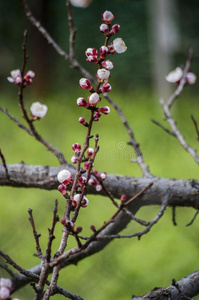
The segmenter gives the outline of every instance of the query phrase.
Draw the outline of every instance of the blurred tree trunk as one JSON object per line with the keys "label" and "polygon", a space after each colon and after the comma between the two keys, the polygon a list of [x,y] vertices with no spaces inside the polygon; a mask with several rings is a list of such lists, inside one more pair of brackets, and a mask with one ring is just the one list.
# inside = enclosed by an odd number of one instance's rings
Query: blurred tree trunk
{"label": "blurred tree trunk", "polygon": [[166,99],[171,93],[169,85],[165,84],[165,76],[174,68],[173,63],[173,56],[177,49],[179,45],[179,37],[177,29],[177,5],[176,0],[149,0],[148,3],[149,25],[150,31],[151,52],[152,60],[153,64],[152,76],[154,84],[155,89],[158,95]]}

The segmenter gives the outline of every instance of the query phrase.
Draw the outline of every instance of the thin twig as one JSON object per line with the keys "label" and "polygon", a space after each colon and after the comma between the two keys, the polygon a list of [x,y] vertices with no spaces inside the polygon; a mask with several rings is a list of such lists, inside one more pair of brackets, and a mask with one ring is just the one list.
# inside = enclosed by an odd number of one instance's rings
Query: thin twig
{"label": "thin twig", "polygon": [[196,138],[199,142],[199,130],[197,122],[194,117],[195,116],[191,115],[191,118],[193,122],[197,136]]}
{"label": "thin twig", "polygon": [[51,251],[52,243],[55,237],[54,234],[55,227],[57,223],[59,220],[59,218],[57,214],[58,203],[57,199],[55,202],[55,206],[53,212],[53,219],[51,228],[49,230],[49,235],[48,242],[46,250],[46,261],[49,262],[50,262],[51,255]]}
{"label": "thin twig", "polygon": [[176,206],[172,206],[172,221],[174,226],[177,226],[176,217]]}
{"label": "thin twig", "polygon": [[199,209],[198,208],[192,219],[186,226],[188,226],[192,225],[196,218],[199,213]]}
{"label": "thin twig", "polygon": [[169,134],[174,137],[176,137],[175,133],[167,128],[157,121],[153,119],[150,120],[156,125],[163,129],[163,130]]}
{"label": "thin twig", "polygon": [[[11,257],[2,251],[0,249],[0,256],[2,256],[7,262],[8,263],[13,267],[19,272],[25,276],[32,279],[30,280],[33,282],[38,282],[39,278],[39,275],[36,274],[25,269],[24,269],[17,264]],[[54,291],[54,295],[56,293],[61,294],[68,298],[72,300],[84,300],[81,297],[71,293],[62,288],[58,286],[56,286]],[[46,283],[49,287],[50,284],[50,281],[47,280]],[[15,279],[13,276],[13,280]]]}
{"label": "thin twig", "polygon": [[1,149],[0,150],[0,158],[2,162],[2,164],[5,170],[6,179],[8,179],[9,181],[10,178],[7,166],[6,161]]}
{"label": "thin twig", "polygon": [[70,31],[69,44],[69,55],[71,62],[74,58],[74,52],[75,38],[77,30],[78,29],[74,28],[73,15],[72,17],[71,5],[70,0],[67,0],[66,3],[68,15],[68,23]]}
{"label": "thin twig", "polygon": [[41,235],[37,233],[33,217],[32,213],[32,209],[28,209],[28,212],[30,216],[29,219],[31,226],[32,226],[34,238],[35,238],[36,246],[38,257],[42,258],[42,253],[39,241],[39,239]]}

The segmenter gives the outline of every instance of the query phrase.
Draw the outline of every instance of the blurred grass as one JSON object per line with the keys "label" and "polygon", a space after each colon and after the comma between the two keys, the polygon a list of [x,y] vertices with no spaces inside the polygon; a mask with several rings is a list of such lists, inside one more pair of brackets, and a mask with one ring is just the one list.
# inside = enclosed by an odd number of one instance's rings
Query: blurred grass
{"label": "blurred grass", "polygon": [[[70,266],[61,271],[59,284],[71,292],[81,295],[85,300],[91,300],[118,299],[129,300],[132,294],[140,295],[157,286],[165,286],[170,284],[172,278],[179,279],[198,268],[198,232],[199,224],[197,219],[191,227],[184,227],[193,218],[194,210],[190,208],[177,208],[177,227],[172,226],[170,208],[167,208],[165,215],[149,234],[145,235],[139,242],[135,239],[123,240],[115,240],[102,252],[81,262],[76,266]],[[189,154],[185,152],[175,139],[164,132],[152,123],[149,119],[153,118],[164,123],[162,114],[157,97],[144,90],[137,92],[111,92],[111,95],[123,110],[134,131],[152,173],[157,176],[186,179],[192,178],[199,179],[198,167]],[[27,208],[32,207],[38,232],[42,233],[41,244],[45,250],[47,239],[47,229],[50,225],[55,198],[59,200],[59,214],[62,218],[65,204],[63,199],[57,191],[45,191],[33,189],[18,189],[1,186],[0,234],[1,240],[1,249],[6,252],[24,268],[28,268],[39,263],[38,259],[32,256],[35,251],[35,245],[28,220]],[[39,101],[48,105],[49,109],[47,116],[37,124],[38,131],[51,143],[62,151],[68,161],[72,155],[71,145],[75,142],[84,143],[85,128],[78,123],[78,119],[81,115],[88,119],[88,112],[76,106],[76,98],[80,96],[86,96],[83,90],[69,91],[65,94],[51,95],[45,99],[38,99],[32,95],[26,98],[28,108],[33,101]],[[100,151],[95,163],[95,168],[100,171],[131,176],[141,176],[140,171],[136,165],[130,162],[130,158],[135,158],[134,152],[128,144],[128,135],[112,108],[109,116],[102,116],[100,121],[95,123],[93,133],[99,133],[100,139]],[[36,164],[57,166],[58,162],[53,155],[36,142],[1,113],[0,146],[8,164],[23,162],[29,164]],[[199,120],[199,103],[195,96],[190,96],[188,88],[177,102],[173,112],[184,135],[194,148],[198,148],[196,136],[190,116],[193,112],[195,119]],[[98,226],[111,215],[114,210],[106,198],[91,196],[88,208],[82,210],[77,224],[83,226],[83,234],[89,234],[89,226],[93,224]],[[16,99],[3,95],[0,100],[2,107],[7,107],[12,114],[20,118],[20,113]],[[139,217],[149,220],[158,212],[158,207],[145,207],[138,213]],[[24,290],[18,291],[15,296],[22,300],[34,298],[30,286]],[[53,248],[55,252],[58,245],[62,227],[58,224],[56,230],[56,238]],[[141,229],[138,225],[133,223],[124,231],[130,233]],[[0,276],[7,276],[0,268]],[[75,244],[71,240],[70,247]],[[61,299],[58,295],[53,299]]]}

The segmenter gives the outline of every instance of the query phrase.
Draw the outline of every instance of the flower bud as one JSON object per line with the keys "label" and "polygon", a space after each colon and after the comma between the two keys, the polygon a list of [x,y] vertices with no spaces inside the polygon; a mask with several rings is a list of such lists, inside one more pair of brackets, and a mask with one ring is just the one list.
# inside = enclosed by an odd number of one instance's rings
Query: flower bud
{"label": "flower bud", "polygon": [[120,199],[121,201],[125,201],[126,199],[126,195],[124,194],[122,195],[121,195]]}
{"label": "flower bud", "polygon": [[4,286],[5,287],[9,288],[10,290],[12,287],[12,281],[8,278],[2,278],[4,277],[0,278],[0,288]]}
{"label": "flower bud", "polygon": [[183,76],[183,70],[179,67],[176,68],[176,69],[172,71],[165,77],[166,81],[170,82],[171,83],[179,84],[180,81]]}
{"label": "flower bud", "polygon": [[92,163],[88,161],[87,161],[84,163],[83,170],[87,171],[88,169],[89,171],[90,165],[93,167],[93,163]]}
{"label": "flower bud", "polygon": [[32,84],[32,78],[36,77],[35,76],[35,73],[32,71],[30,70],[25,74],[24,79],[24,86],[28,86],[28,85]]}
{"label": "flower bud", "polygon": [[102,25],[101,23],[99,30],[100,28],[100,32],[104,33],[105,35],[109,34],[109,26],[107,24],[103,23]]}
{"label": "flower bud", "polygon": [[89,185],[91,186],[95,186],[99,183],[98,182],[96,179],[92,178],[90,178],[88,182]]}
{"label": "flower bud", "polygon": [[109,51],[108,47],[104,46],[103,45],[100,49],[100,57],[101,59],[105,59],[106,56]]}
{"label": "flower bud", "polygon": [[[87,207],[87,206],[89,202],[89,200],[85,197],[87,196],[83,196],[83,198],[82,197],[82,194],[78,194],[74,195],[74,196],[72,204],[73,202],[73,206],[78,206],[80,201],[80,199],[81,201],[81,206],[83,207]],[[81,199],[82,198],[82,201]]]}
{"label": "flower bud", "polygon": [[93,155],[94,151],[94,149],[92,148],[88,148],[87,151],[87,158],[89,158]]}
{"label": "flower bud", "polygon": [[110,76],[110,71],[103,68],[101,70],[100,68],[97,72],[97,75],[99,79],[104,80],[108,79]]}
{"label": "flower bud", "polygon": [[107,106],[103,106],[105,107],[99,107],[98,110],[100,112],[104,114],[105,114],[105,115],[110,113],[110,108]]}
{"label": "flower bud", "polygon": [[98,94],[99,93],[94,92],[96,93],[92,93],[89,98],[89,104],[92,106],[96,106],[97,104],[101,99]]}
{"label": "flower bud", "polygon": [[112,28],[110,33],[113,34],[114,34],[118,33],[120,29],[120,25],[118,24],[114,24],[112,27]]}
{"label": "flower bud", "polygon": [[78,143],[74,143],[72,146],[72,150],[76,152],[74,153],[79,153],[81,150],[81,145]]}
{"label": "flower bud", "polygon": [[114,15],[109,11],[106,10],[102,15],[102,21],[106,23],[106,24],[110,24],[115,17],[115,15]]}
{"label": "flower bud", "polygon": [[34,119],[38,119],[42,118],[46,115],[48,108],[47,106],[42,104],[39,102],[36,102],[32,103],[32,104],[30,108],[31,114]]}
{"label": "flower bud", "polygon": [[86,89],[90,91],[91,89],[92,91],[92,87],[89,80],[85,78],[81,78],[79,81],[80,86],[82,89]]}
{"label": "flower bud", "polygon": [[115,52],[120,53],[118,54],[124,53],[127,49],[127,48],[122,38],[117,38],[113,41],[113,45]]}
{"label": "flower bud", "polygon": [[0,299],[2,300],[6,299],[10,299],[10,290],[6,287],[4,286],[0,288]]}
{"label": "flower bud", "polygon": [[100,91],[103,93],[111,91],[111,85],[109,83],[105,83],[101,86]]}
{"label": "flower bud", "polygon": [[85,177],[80,177],[78,181],[78,185],[82,187],[85,185],[86,179]]}
{"label": "flower bud", "polygon": [[76,233],[78,233],[82,232],[82,227],[80,226],[79,225],[76,229]]}
{"label": "flower bud", "polygon": [[67,194],[67,189],[66,185],[62,183],[62,185],[61,183],[58,187],[59,192],[60,191],[63,196]]}
{"label": "flower bud", "polygon": [[101,180],[105,180],[107,177],[107,173],[106,172],[102,172],[99,176],[99,177]]}
{"label": "flower bud", "polygon": [[94,121],[99,121],[100,116],[101,118],[101,113],[99,112],[95,112],[94,117]]}
{"label": "flower bud", "polygon": [[87,57],[90,56],[97,56],[98,54],[98,53],[97,49],[93,48],[87,48],[86,52],[85,53]]}
{"label": "flower bud", "polygon": [[60,221],[62,225],[66,225],[66,219],[65,218],[61,218],[61,220]]}
{"label": "flower bud", "polygon": [[96,191],[98,192],[102,190],[102,185],[101,184],[97,184],[95,187]]}
{"label": "flower bud", "polygon": [[77,164],[77,157],[76,156],[72,156],[71,158],[71,162],[75,164],[76,162]]}
{"label": "flower bud", "polygon": [[88,127],[88,123],[86,121],[84,117],[80,117],[78,121],[79,123],[87,127]]}
{"label": "flower bud", "polygon": [[186,75],[186,78],[185,76],[188,85],[191,85],[195,83],[197,78],[195,74],[190,72],[189,71]]}
{"label": "flower bud", "polygon": [[100,173],[96,170],[94,168],[93,173],[96,177],[99,177]]}
{"label": "flower bud", "polygon": [[102,65],[105,69],[109,70],[113,69],[114,65],[113,64],[110,60],[106,60],[102,62]]}
{"label": "flower bud", "polygon": [[77,100],[77,104],[78,106],[87,107],[88,105],[88,104],[84,98],[83,97],[79,97]]}
{"label": "flower bud", "polygon": [[96,232],[96,227],[94,225],[90,225],[90,229],[94,232]]}
{"label": "flower bud", "polygon": [[68,184],[70,181],[71,183],[72,175],[68,170],[64,169],[62,170],[58,173],[57,178],[60,183]]}

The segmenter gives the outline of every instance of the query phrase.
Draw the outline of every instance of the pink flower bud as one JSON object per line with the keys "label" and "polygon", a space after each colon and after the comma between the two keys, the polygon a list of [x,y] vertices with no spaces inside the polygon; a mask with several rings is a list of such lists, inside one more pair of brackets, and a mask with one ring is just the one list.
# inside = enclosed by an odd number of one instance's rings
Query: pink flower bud
{"label": "pink flower bud", "polygon": [[66,185],[62,183],[62,185],[61,183],[58,187],[59,192],[60,191],[63,196],[67,194],[67,189]]}
{"label": "pink flower bud", "polygon": [[64,169],[60,171],[57,176],[58,181],[61,183],[67,184],[71,182],[72,176],[72,175],[68,170]]}
{"label": "pink flower bud", "polygon": [[109,51],[108,47],[104,46],[103,45],[100,49],[100,58],[103,59],[104,59]]}
{"label": "pink flower bud", "polygon": [[[81,205],[83,207],[87,207],[87,206],[89,202],[89,201],[84,195],[83,198],[82,197],[82,194],[76,194],[75,196],[74,194],[73,202],[73,206],[78,206],[80,202],[81,201]],[[82,198],[82,199],[82,201],[81,199]]]}
{"label": "pink flower bud", "polygon": [[113,41],[113,45],[115,52],[120,53],[118,54],[124,53],[127,49],[127,48],[123,40],[121,39],[123,38],[117,38]]}
{"label": "pink flower bud", "polygon": [[102,172],[99,176],[99,177],[101,180],[105,180],[107,177],[107,173],[106,172]]}
{"label": "pink flower bud", "polygon": [[88,127],[88,123],[86,121],[84,117],[80,117],[78,121],[79,123],[87,127]]}
{"label": "pink flower bud", "polygon": [[96,170],[94,168],[93,173],[96,177],[99,177],[100,173]]}
{"label": "pink flower bud", "polygon": [[112,27],[112,28],[110,33],[113,34],[114,34],[118,33],[120,29],[120,25],[118,24],[114,24]]}
{"label": "pink flower bud", "polygon": [[113,64],[110,60],[106,60],[102,62],[102,65],[105,69],[109,70],[113,69],[114,65]]}
{"label": "pink flower bud", "polygon": [[76,152],[74,153],[79,153],[81,150],[81,145],[78,143],[74,143],[72,146],[72,150]]}
{"label": "pink flower bud", "polygon": [[197,78],[195,74],[190,72],[189,71],[186,75],[186,78],[185,76],[188,85],[191,85],[195,83]]}
{"label": "pink flower bud", "polygon": [[108,34],[109,34],[109,26],[108,25],[103,23],[102,25],[101,23],[99,30],[100,28],[100,32],[104,33],[105,35]]}
{"label": "pink flower bud", "polygon": [[120,201],[125,201],[126,199],[126,195],[122,194],[124,195],[121,195],[120,199],[122,200]]}
{"label": "pink flower bud", "polygon": [[24,79],[24,86],[28,86],[28,85],[32,84],[32,78],[34,78],[35,74],[33,71],[30,70],[25,74]]}
{"label": "pink flower bud", "polygon": [[92,178],[90,178],[88,182],[89,185],[91,186],[95,186],[99,183],[98,182],[96,179]]}
{"label": "pink flower bud", "polygon": [[76,229],[76,233],[78,233],[82,232],[82,227],[80,226],[79,225]]}
{"label": "pink flower bud", "polygon": [[76,162],[77,164],[77,160],[76,156],[72,156],[71,158],[71,162],[75,164]]}
{"label": "pink flower bud", "polygon": [[4,286],[0,288],[0,299],[2,300],[6,299],[10,299],[10,291],[6,286],[5,288]]}
{"label": "pink flower bud", "polygon": [[100,116],[101,118],[101,113],[99,112],[95,112],[94,117],[94,121],[99,121]]}
{"label": "pink flower bud", "polygon": [[94,232],[96,232],[96,227],[94,225],[90,225],[90,229]]}
{"label": "pink flower bud", "polygon": [[92,93],[89,98],[89,104],[92,106],[96,106],[97,104],[101,99],[98,94],[99,93],[94,92],[96,93]]}
{"label": "pink flower bud", "polygon": [[106,10],[102,15],[102,21],[106,23],[106,24],[110,24],[115,17],[115,15],[114,15],[109,11]]}
{"label": "pink flower bud", "polygon": [[97,184],[95,187],[96,191],[98,192],[102,190],[102,185],[101,184]]}
{"label": "pink flower bud", "polygon": [[101,86],[100,91],[103,93],[111,91],[111,85],[109,83],[105,83]]}
{"label": "pink flower bud", "polygon": [[79,97],[77,100],[77,104],[78,106],[87,107],[88,105],[88,104],[84,98],[83,97]]}
{"label": "pink flower bud", "polygon": [[78,185],[82,187],[85,185],[86,179],[85,177],[80,177],[78,181]]}
{"label": "pink flower bud", "polygon": [[87,57],[90,56],[97,56],[98,54],[98,53],[97,49],[93,48],[87,48],[86,52],[85,53]]}
{"label": "pink flower bud", "polygon": [[97,75],[99,79],[104,80],[108,79],[110,76],[110,71],[103,68],[101,70],[100,68],[97,72]]}
{"label": "pink flower bud", "polygon": [[92,148],[88,148],[87,151],[87,158],[89,158],[93,155],[94,151],[94,149]]}
{"label": "pink flower bud", "polygon": [[110,112],[110,108],[107,106],[103,106],[105,107],[100,107],[99,106],[98,111],[104,114],[109,114]]}
{"label": "pink flower bud", "polygon": [[60,221],[62,225],[66,225],[66,219],[65,218],[61,218],[61,220]]}
{"label": "pink flower bud", "polygon": [[79,82],[80,86],[82,89],[86,89],[90,91],[91,89],[92,91],[92,87],[89,80],[85,78],[81,78]]}
{"label": "pink flower bud", "polygon": [[93,163],[92,165],[89,161],[86,161],[83,167],[83,170],[87,171],[88,169],[89,171],[90,165],[93,167]]}
{"label": "pink flower bud", "polygon": [[91,62],[98,63],[99,60],[98,57],[99,56],[89,55],[86,60],[86,61]]}

